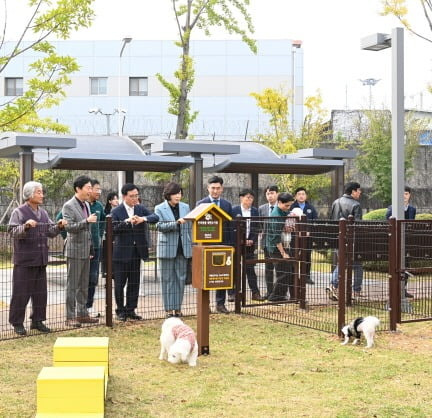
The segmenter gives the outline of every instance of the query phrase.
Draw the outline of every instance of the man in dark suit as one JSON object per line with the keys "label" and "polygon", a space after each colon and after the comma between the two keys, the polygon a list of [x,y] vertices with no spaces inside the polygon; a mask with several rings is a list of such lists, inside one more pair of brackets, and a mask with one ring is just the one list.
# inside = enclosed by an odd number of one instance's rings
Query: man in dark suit
{"label": "man in dark suit", "polygon": [[[416,215],[416,209],[415,207],[410,205],[411,192],[411,188],[409,186],[405,186],[404,193],[404,216],[406,220],[414,220]],[[387,209],[386,215],[386,219],[389,219],[392,215],[392,206],[390,205]]]}
{"label": "man in dark suit", "polygon": [[[307,197],[307,190],[303,187],[298,187],[294,193],[295,201],[290,209],[291,211],[295,208],[300,208],[306,216],[307,220],[313,220],[318,218],[317,212],[313,205],[308,202]],[[307,238],[306,262],[306,284],[313,285],[315,284],[311,277],[311,255],[312,251],[311,246],[311,240]]]}
{"label": "man in dark suit", "polygon": [[[259,216],[257,208],[252,206],[254,199],[254,192],[250,189],[243,189],[239,194],[241,204],[232,208],[233,217],[242,217],[247,218],[245,221],[245,233],[244,240],[245,256],[246,260],[254,259],[255,244],[256,246],[258,235],[258,222],[249,218]],[[246,275],[252,294],[252,300],[257,301],[262,301],[266,299],[261,296],[257,281],[257,277],[254,266],[253,264],[243,264],[246,270]]]}
{"label": "man in dark suit", "polygon": [[[260,217],[270,217],[274,209],[277,205],[278,191],[279,190],[277,185],[270,185],[265,188],[265,195],[268,203],[259,206],[258,211]],[[265,263],[265,277],[267,289],[267,296],[271,294],[273,289],[274,277],[275,263]],[[263,220],[261,227],[261,243],[264,253],[265,258],[270,258],[270,254],[267,247],[266,242],[266,238],[268,229],[269,221]]]}
{"label": "man in dark suit", "polygon": [[[116,309],[117,319],[124,321],[128,318],[138,320],[143,318],[135,313],[138,302],[140,279],[140,262],[148,258],[147,223],[156,223],[159,219],[157,215],[151,213],[149,210],[139,203],[139,194],[137,186],[131,183],[126,183],[122,188],[123,203],[111,211],[114,237],[113,262],[114,273]],[[126,305],[124,302],[124,288],[127,283],[126,298]]]}
{"label": "man in dark suit", "polygon": [[[416,208],[410,204],[411,193],[411,189],[409,186],[405,186],[404,193],[404,216],[405,220],[414,220],[416,216]],[[406,290],[406,287],[408,279],[408,275],[405,271],[404,275],[405,293],[405,297],[412,298],[415,296]],[[389,219],[392,215],[392,206],[390,205],[387,210],[386,215],[386,219]],[[406,267],[409,267],[409,261],[406,261]]]}
{"label": "man in dark suit", "polygon": [[[232,217],[232,206],[230,202],[220,197],[222,196],[223,190],[223,179],[218,176],[212,176],[208,181],[207,189],[209,193],[209,196],[197,202],[197,205],[204,203],[215,203],[230,216]],[[226,295],[225,290],[216,290],[216,308],[218,312],[228,314],[229,312],[225,305]],[[221,244],[226,245],[233,245],[233,234],[229,223],[224,223],[223,240]],[[234,301],[234,290],[229,291],[229,301]]]}

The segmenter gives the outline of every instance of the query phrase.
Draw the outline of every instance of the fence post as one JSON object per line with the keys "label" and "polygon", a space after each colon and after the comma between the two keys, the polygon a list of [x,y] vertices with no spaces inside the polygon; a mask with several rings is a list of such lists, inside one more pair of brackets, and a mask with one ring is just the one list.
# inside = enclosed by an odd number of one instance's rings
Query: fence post
{"label": "fence post", "polygon": [[346,306],[352,306],[352,291],[353,271],[353,267],[354,259],[356,256],[355,251],[355,234],[354,217],[349,214],[347,228],[346,249],[347,247],[346,256]]}
{"label": "fence post", "polygon": [[342,327],[345,325],[345,304],[346,282],[346,269],[347,247],[347,221],[344,219],[339,219],[339,229],[338,252],[338,318],[338,333],[340,336]]}
{"label": "fence post", "polygon": [[398,287],[399,279],[397,264],[397,220],[393,216],[389,220],[389,255],[388,253],[389,266],[388,276],[389,282],[389,307],[390,331],[396,331],[397,327],[398,318],[400,318],[400,306],[398,294],[401,295],[397,288]]}
{"label": "fence post", "polygon": [[299,307],[302,309],[306,309],[306,287],[307,271],[306,267],[307,259],[307,251],[310,251],[307,247],[308,242],[307,229],[305,225],[307,219],[305,215],[301,215],[300,222],[297,222],[298,240],[298,247],[299,263],[297,263],[298,269],[298,280],[297,282],[299,286],[298,299],[299,297]]}
{"label": "fence post", "polygon": [[[246,289],[246,286],[242,287],[243,283],[242,270],[242,259],[243,251],[242,238],[244,237],[245,231],[243,231],[243,225],[242,218],[239,217],[235,219],[235,228],[236,234],[235,239],[234,262],[233,270],[235,287],[235,313],[241,314],[241,305],[245,305],[246,292],[242,290]],[[246,257],[244,257],[244,262],[246,262]]]}
{"label": "fence post", "polygon": [[105,288],[106,292],[105,301],[106,305],[105,308],[106,326],[111,327],[113,326],[112,303],[112,286],[113,274],[112,269],[113,261],[113,237],[112,218],[110,214],[106,218],[106,245],[107,249],[106,254],[106,281]]}

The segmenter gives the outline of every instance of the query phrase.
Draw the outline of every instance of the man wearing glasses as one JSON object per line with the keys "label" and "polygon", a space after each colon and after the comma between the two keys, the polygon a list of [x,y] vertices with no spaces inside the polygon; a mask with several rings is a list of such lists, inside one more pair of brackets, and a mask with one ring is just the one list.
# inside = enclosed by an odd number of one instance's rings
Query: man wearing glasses
{"label": "man wearing glasses", "polygon": [[[151,212],[139,202],[139,194],[137,186],[131,183],[126,183],[122,188],[123,203],[111,211],[114,237],[113,262],[115,289],[116,311],[117,319],[124,321],[128,319],[139,320],[143,318],[135,313],[138,302],[140,279],[140,262],[148,258],[147,223],[156,223],[159,219],[157,215]],[[127,283],[126,298],[126,304],[124,298],[124,289]]]}

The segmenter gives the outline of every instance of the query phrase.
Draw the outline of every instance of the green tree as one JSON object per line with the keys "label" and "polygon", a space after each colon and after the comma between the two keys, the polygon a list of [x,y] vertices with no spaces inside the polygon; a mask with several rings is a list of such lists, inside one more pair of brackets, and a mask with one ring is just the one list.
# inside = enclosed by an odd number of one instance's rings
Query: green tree
{"label": "green tree", "polygon": [[[27,51],[32,50],[38,58],[29,65],[33,77],[27,81],[23,95],[18,97],[12,97],[4,103],[0,103],[0,131],[44,131],[67,132],[67,127],[54,122],[48,118],[42,119],[37,116],[39,110],[57,105],[64,94],[63,87],[70,84],[69,74],[77,70],[78,66],[74,58],[67,56],[58,55],[55,48],[49,40],[50,38],[67,39],[72,31],[80,28],[89,26],[93,17],[93,12],[90,6],[93,0],[58,0],[54,2],[50,0],[28,0],[27,7],[31,9],[30,17],[23,25],[20,36],[16,42],[5,42],[7,35],[7,11],[5,2],[5,15],[0,43],[0,75],[15,58]],[[35,40],[29,41],[24,40],[31,37]]]}
{"label": "green tree", "polygon": [[[356,163],[359,171],[371,177],[373,188],[372,196],[379,198],[385,204],[389,204],[391,200],[391,114],[389,111],[376,110],[366,111],[368,119],[367,129],[364,134],[360,138],[359,153],[356,159]],[[405,178],[408,178],[413,169],[413,162],[418,149],[418,134],[425,129],[426,121],[416,119],[414,113],[407,113],[405,116]]]}
{"label": "green tree", "polygon": [[[382,0],[383,9],[381,14],[385,16],[392,15],[396,17],[408,31],[424,40],[428,42],[432,42],[432,36],[422,31],[416,29],[411,25],[409,17],[409,11],[406,0]],[[432,31],[432,2],[429,0],[420,0],[415,2],[416,3],[414,7],[418,8],[424,17],[429,32]]]}
{"label": "green tree", "polygon": [[[328,134],[328,125],[325,121],[326,112],[322,107],[322,99],[319,91],[315,96],[306,97],[304,104],[306,111],[306,115],[302,125],[297,133],[290,124],[289,117],[289,103],[291,103],[291,95],[282,87],[278,89],[266,88],[260,93],[251,93],[251,96],[255,98],[257,105],[265,114],[269,115],[269,131],[265,133],[257,135],[254,140],[264,144],[280,155],[295,153],[298,149],[315,147],[323,141],[324,135]],[[297,187],[301,186],[307,189],[311,198],[317,198],[322,191],[330,186],[330,178],[325,175],[318,175],[312,176],[288,174],[275,175],[274,179],[282,190],[292,191]]]}
{"label": "green tree", "polygon": [[[193,60],[190,54],[190,42],[192,33],[195,28],[202,30],[209,37],[211,29],[215,27],[222,27],[230,34],[240,35],[242,39],[255,54],[256,52],[256,42],[248,36],[254,32],[251,18],[247,10],[250,0],[171,0],[177,26],[179,38],[175,44],[182,49],[179,68],[174,74],[176,79],[175,83],[170,82],[160,74],[156,74],[157,78],[168,91],[170,96],[169,113],[177,116],[175,139],[184,139],[188,137],[188,129],[191,123],[196,119],[198,112],[192,112],[188,96],[194,84],[194,67]],[[240,23],[239,18],[243,20],[244,24]]]}
{"label": "green tree", "polygon": [[[22,96],[10,96],[7,101],[0,103],[0,131],[39,132],[49,132],[64,133],[68,132],[68,127],[58,123],[49,118],[40,118],[38,114],[41,109],[48,108],[58,104],[65,95],[63,88],[71,83],[69,75],[79,68],[75,59],[69,56],[60,56],[49,39],[66,39],[70,36],[71,32],[90,25],[94,15],[91,5],[94,0],[30,0],[26,2],[30,18],[23,23],[18,40],[13,42],[6,42],[7,32],[7,6],[5,1],[4,16],[2,20],[3,25],[0,38],[0,75],[15,58],[28,51],[32,51],[37,58],[28,65],[32,78],[27,81]],[[19,169],[16,161],[0,160],[0,186],[9,191],[10,197],[18,198],[17,194],[19,189]],[[50,194],[57,194],[65,180],[57,173],[59,177],[56,181],[50,169],[34,175],[51,187]]]}

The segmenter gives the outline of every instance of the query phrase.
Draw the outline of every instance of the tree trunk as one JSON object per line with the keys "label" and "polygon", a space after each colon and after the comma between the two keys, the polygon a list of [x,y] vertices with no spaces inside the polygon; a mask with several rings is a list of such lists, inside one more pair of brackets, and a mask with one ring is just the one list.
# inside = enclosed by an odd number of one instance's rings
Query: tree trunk
{"label": "tree trunk", "polygon": [[187,89],[188,77],[186,76],[187,68],[187,57],[189,57],[189,38],[183,46],[182,63],[182,78],[180,82],[179,112],[177,120],[176,134],[175,137],[177,139],[186,139],[188,135],[188,130],[186,125],[187,109],[187,105],[188,93]]}

